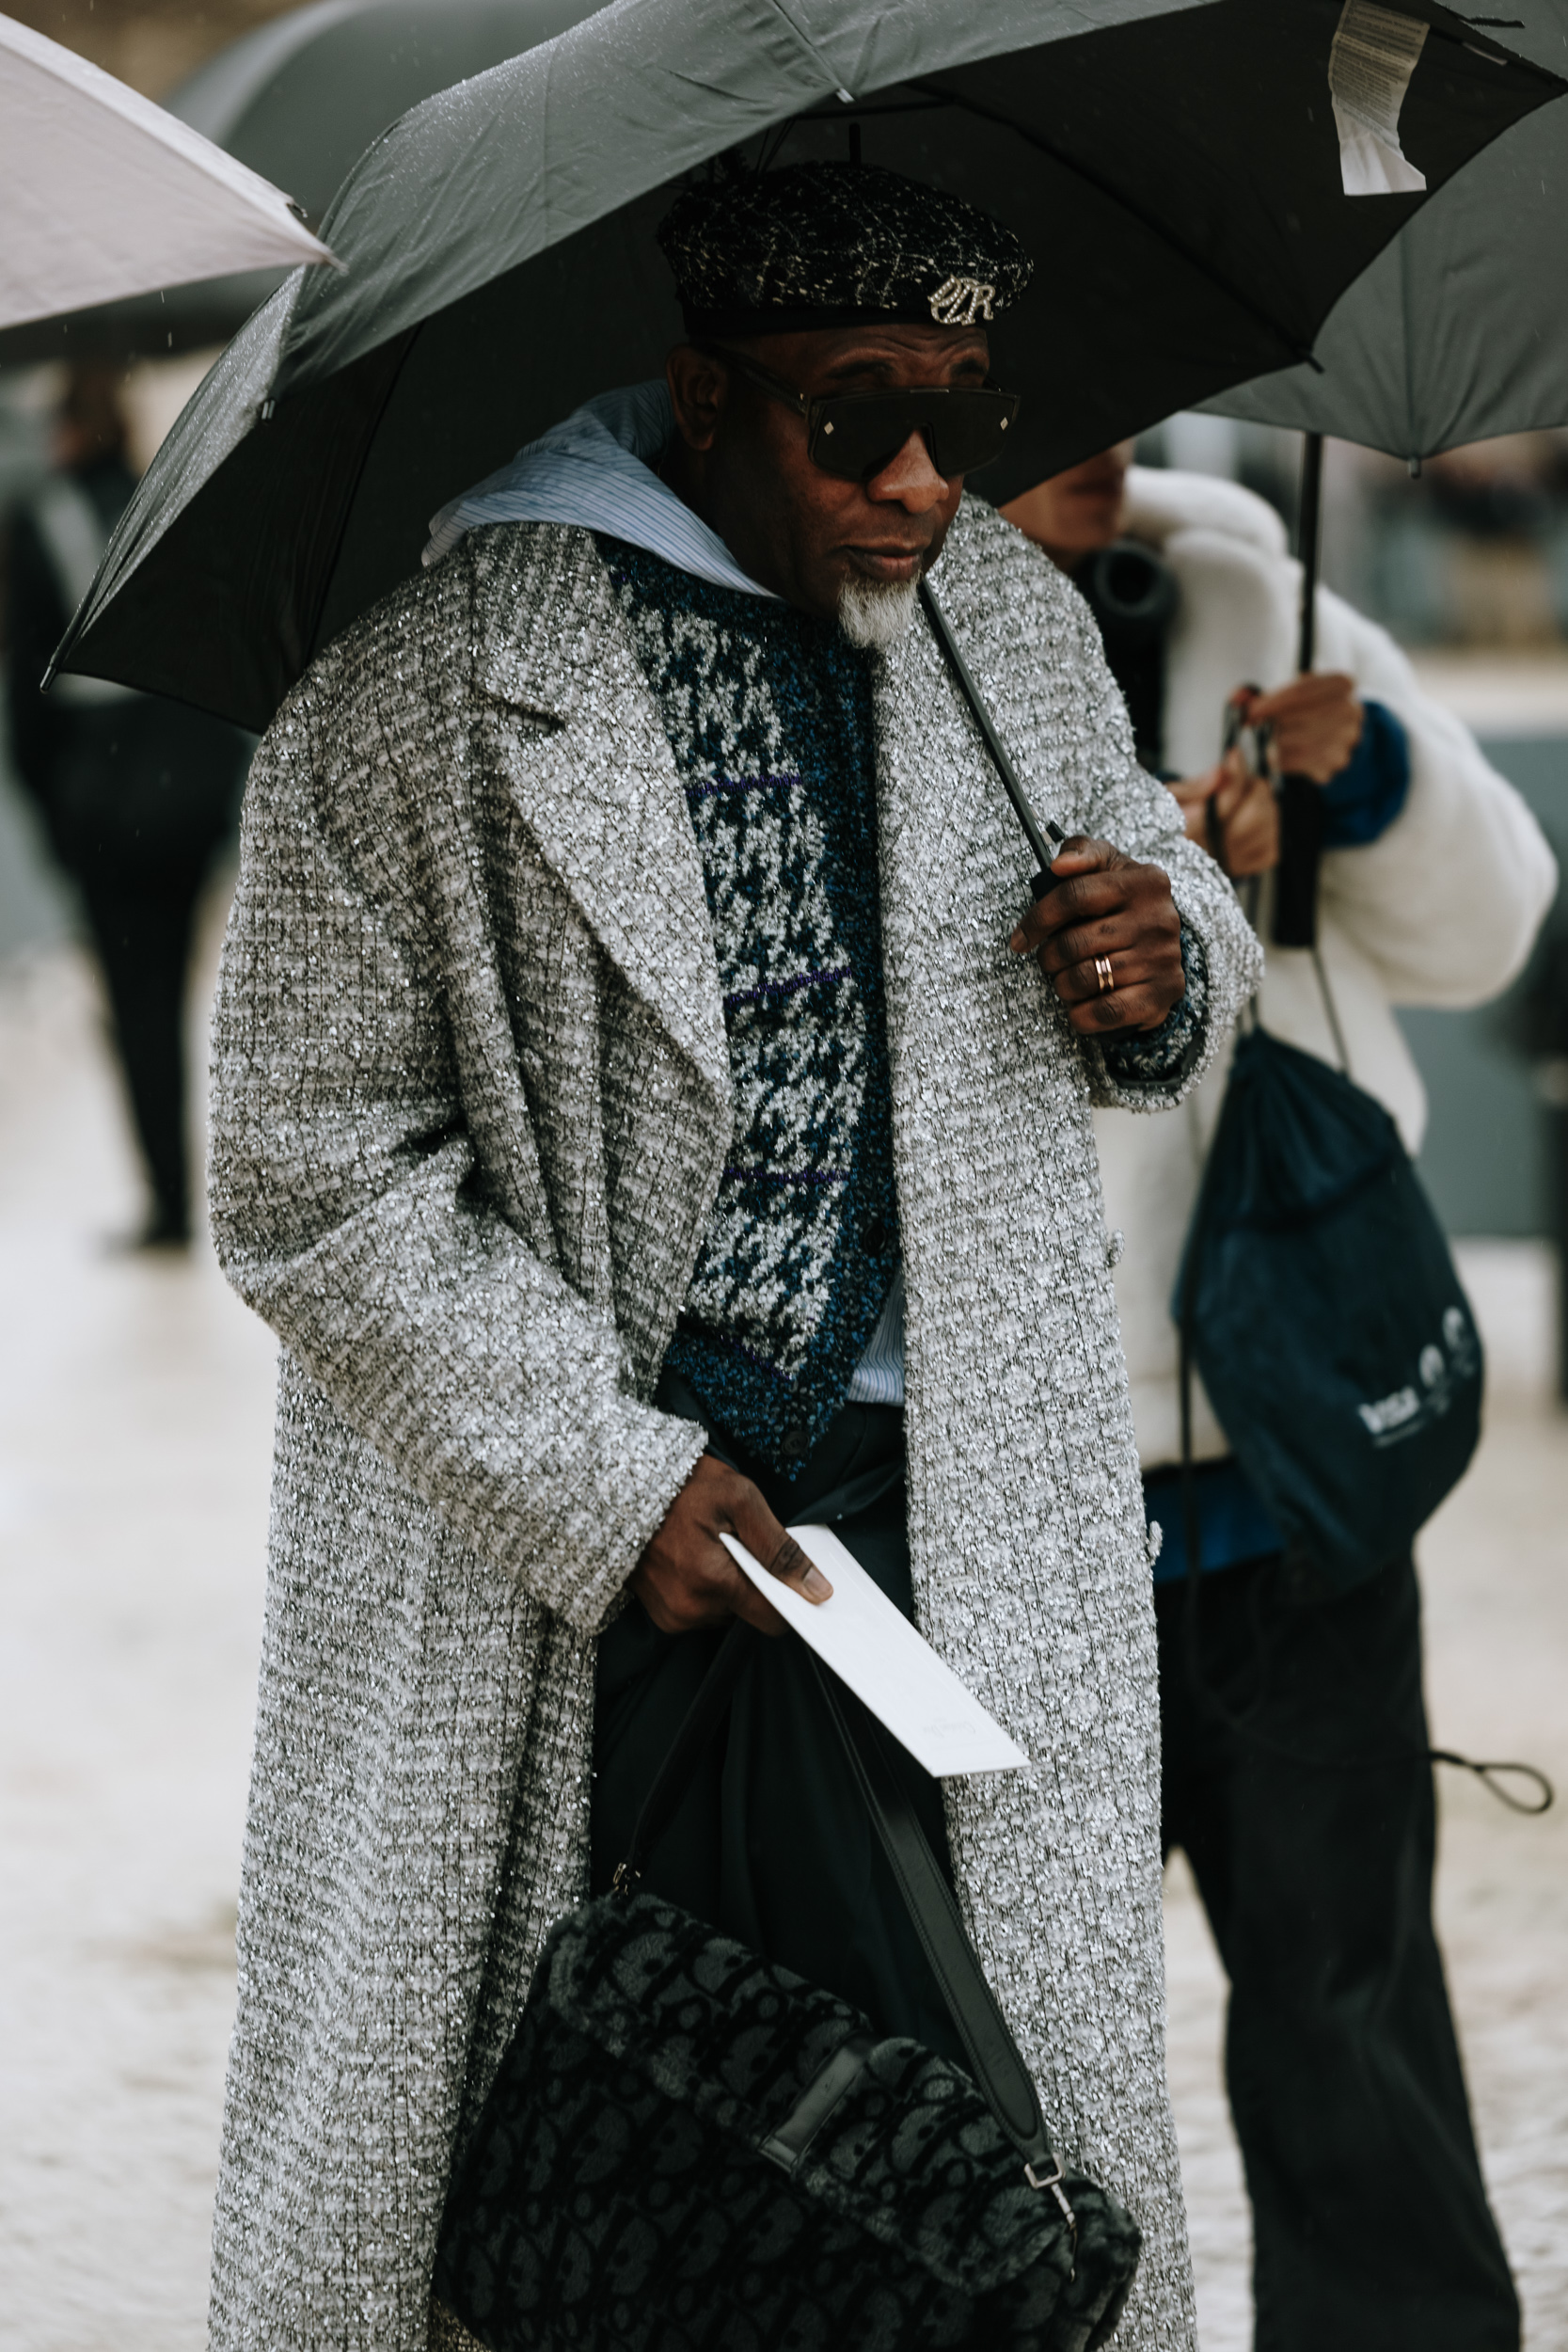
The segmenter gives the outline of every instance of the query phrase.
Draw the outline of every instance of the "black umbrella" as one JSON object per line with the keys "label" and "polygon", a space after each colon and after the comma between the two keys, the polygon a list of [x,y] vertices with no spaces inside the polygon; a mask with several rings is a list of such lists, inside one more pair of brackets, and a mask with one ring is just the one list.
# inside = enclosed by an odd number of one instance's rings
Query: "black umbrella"
{"label": "black umbrella", "polygon": [[[1305,430],[1298,535],[1303,579],[1297,666],[1312,667],[1323,437],[1327,434],[1406,458],[1414,471],[1424,458],[1481,438],[1568,424],[1568,304],[1563,301],[1562,257],[1568,231],[1568,108],[1557,104],[1518,122],[1410,222],[1335,306],[1315,348],[1314,361],[1232,389],[1203,405],[1214,413]],[[1288,779],[1275,936],[1282,946],[1310,946],[1314,940],[1320,795],[1308,783]],[[1568,62],[1568,0],[1514,0],[1524,18],[1511,21],[1510,42],[1544,67]]]}
{"label": "black umbrella", "polygon": [[[323,224],[348,274],[304,273],[274,297],[220,360],[150,469],[62,653],[62,666],[155,689],[261,726],[319,646],[417,567],[430,513],[595,391],[657,373],[680,321],[651,232],[683,171],[737,145],[755,162],[847,151],[847,125],[861,125],[865,158],[967,195],[1018,229],[1042,262],[1030,295],[994,329],[994,372],[1025,399],[1015,445],[983,482],[998,501],[1178,407],[1307,351],[1332,303],[1423,199],[1346,198],[1326,79],[1339,0],[1109,0],[1103,27],[1085,34],[1081,0],[936,0],[891,10],[879,0],[622,0],[567,34],[418,108],[365,155]],[[1420,9],[1433,27],[1404,100],[1401,135],[1433,188],[1562,86],[1439,8]]]}
{"label": "black umbrella", "polygon": [[[1568,424],[1568,300],[1564,300],[1564,255],[1568,241],[1568,107],[1552,106],[1517,123],[1413,219],[1334,307],[1315,347],[1315,367],[1297,367],[1235,388],[1206,405],[1218,413],[1351,440],[1416,462],[1477,439]],[[1568,68],[1568,0],[1513,0],[1509,44],[1544,67]]]}
{"label": "black umbrella", "polygon": [[[422,100],[558,35],[591,13],[604,0],[320,0],[257,28],[223,49],[162,101],[166,110],[290,195],[310,223],[320,220],[351,167],[379,134]],[[107,304],[0,333],[0,366],[101,352],[118,357],[197,348],[226,341],[283,279],[283,270],[252,270],[167,289],[164,294]]]}

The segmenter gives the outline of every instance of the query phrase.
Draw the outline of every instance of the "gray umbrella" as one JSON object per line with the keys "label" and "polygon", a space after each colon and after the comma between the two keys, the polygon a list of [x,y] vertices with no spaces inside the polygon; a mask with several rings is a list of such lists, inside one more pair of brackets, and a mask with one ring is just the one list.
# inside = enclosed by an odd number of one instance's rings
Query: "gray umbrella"
{"label": "gray umbrella", "polygon": [[[164,108],[290,195],[312,225],[322,217],[354,164],[382,131],[424,99],[549,40],[592,13],[604,0],[319,0],[243,36],[213,57],[163,101]],[[0,333],[0,366],[101,351],[116,357],[195,348],[224,342],[283,280],[283,270],[253,270],[167,289],[163,295],[115,302]]]}
{"label": "gray umbrella", "polygon": [[[1554,104],[1516,124],[1412,220],[1334,308],[1315,347],[1316,369],[1297,366],[1236,388],[1203,405],[1218,414],[1340,437],[1416,461],[1475,439],[1568,423],[1568,107]],[[1513,49],[1555,72],[1568,68],[1568,0],[1513,0],[1505,37]]]}
{"label": "gray umbrella", "polygon": [[378,135],[422,100],[528,50],[579,23],[604,0],[320,0],[273,21],[224,49],[184,82],[167,103],[173,112],[239,159],[287,187],[312,221],[321,218],[352,167]]}
{"label": "gray umbrella", "polygon": [[[261,726],[316,649],[417,567],[430,514],[594,392],[657,373],[681,323],[651,234],[681,175],[719,152],[845,156],[848,123],[862,125],[865,158],[966,195],[1018,229],[1044,262],[1028,297],[993,330],[993,369],[1025,402],[1006,456],[983,481],[998,500],[1159,416],[1307,350],[1334,301],[1423,199],[1345,196],[1326,84],[1340,0],[995,0],[982,12],[971,1],[622,0],[565,35],[422,104],[369,150],[322,224],[347,273],[302,272],[255,316],[198,392],[141,485],[62,655],[62,665],[169,693]],[[1422,6],[1433,27],[1404,100],[1403,133],[1434,187],[1561,84],[1506,55],[1444,8]]]}

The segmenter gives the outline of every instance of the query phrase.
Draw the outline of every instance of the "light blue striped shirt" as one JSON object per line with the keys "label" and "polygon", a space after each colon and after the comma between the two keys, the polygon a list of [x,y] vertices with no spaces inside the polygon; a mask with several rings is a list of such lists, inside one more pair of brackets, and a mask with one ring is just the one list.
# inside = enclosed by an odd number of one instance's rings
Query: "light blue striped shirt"
{"label": "light blue striped shirt", "polygon": [[853,1372],[847,1399],[852,1403],[902,1406],[905,1400],[904,1378],[905,1278],[901,1262],[896,1269],[882,1312],[865,1350]]}
{"label": "light blue striped shirt", "polygon": [[778,600],[738,566],[724,543],[651,469],[673,432],[673,405],[665,382],[655,380],[598,396],[514,456],[510,463],[441,508],[432,519],[422,560],[426,567],[437,562],[470,530],[497,522],[528,520],[577,525],[604,532],[657,555],[678,568],[721,587]]}
{"label": "light blue striped shirt", "polygon": [[[666,485],[651,467],[673,432],[673,407],[665,382],[657,380],[600,395],[517,453],[509,464],[444,506],[432,519],[423,564],[436,564],[471,530],[501,521],[551,521],[600,531],[649,550],[675,567],[719,586],[760,596],[773,596],[738,567],[723,541]],[[904,1274],[900,1263],[874,1333],[851,1377],[847,1402],[901,1406],[904,1402]]]}

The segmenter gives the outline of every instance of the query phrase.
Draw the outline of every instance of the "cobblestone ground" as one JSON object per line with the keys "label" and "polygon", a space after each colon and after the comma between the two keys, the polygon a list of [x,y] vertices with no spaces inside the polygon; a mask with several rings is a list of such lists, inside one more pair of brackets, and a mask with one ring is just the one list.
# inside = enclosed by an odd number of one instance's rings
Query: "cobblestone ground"
{"label": "cobblestone ground", "polygon": [[[0,970],[0,2342],[22,2352],[197,2352],[202,2342],[206,2244],[232,1991],[232,1915],[261,1597],[273,1359],[271,1339],[228,1294],[208,1256],[176,1266],[109,1254],[104,1241],[135,1224],[138,1202],[91,983],[71,955],[58,953]],[[1474,1261],[1496,1366],[1491,1423],[1480,1463],[1424,1541],[1434,1724],[1443,1744],[1536,1757],[1568,1786],[1562,1700],[1568,1637],[1561,1524],[1568,1497],[1563,1425],[1544,1407],[1543,1270],[1526,1252],[1491,1249]],[[1444,1788],[1442,1921],[1491,2183],[1528,2300],[1532,2352],[1568,2345],[1568,1816],[1521,1822],[1449,1774]],[[1204,2352],[1243,2352],[1247,2344],[1246,2220],[1217,2072],[1223,1987],[1191,1889],[1174,1873],[1169,1894],[1173,2073],[1199,2271]]]}

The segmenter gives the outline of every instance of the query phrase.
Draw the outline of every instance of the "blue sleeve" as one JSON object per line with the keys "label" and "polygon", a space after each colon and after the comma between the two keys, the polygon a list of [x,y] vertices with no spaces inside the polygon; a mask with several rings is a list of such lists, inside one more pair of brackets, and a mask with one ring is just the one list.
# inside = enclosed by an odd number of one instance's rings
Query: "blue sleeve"
{"label": "blue sleeve", "polygon": [[1380,702],[1365,701],[1362,734],[1348,764],[1321,792],[1324,822],[1322,846],[1327,850],[1366,846],[1378,839],[1398,818],[1407,799],[1410,778],[1408,736],[1400,720]]}

